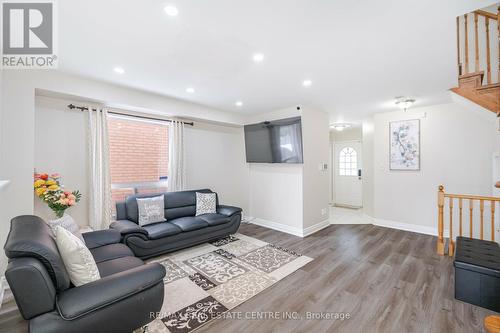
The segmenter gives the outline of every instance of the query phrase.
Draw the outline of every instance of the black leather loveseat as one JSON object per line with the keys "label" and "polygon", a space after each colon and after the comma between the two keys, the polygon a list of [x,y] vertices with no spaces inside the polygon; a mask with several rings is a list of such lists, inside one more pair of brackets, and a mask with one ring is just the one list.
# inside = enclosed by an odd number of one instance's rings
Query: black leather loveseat
{"label": "black leather loveseat", "polygon": [[160,311],[163,301],[165,268],[159,264],[146,264],[141,260],[133,256],[133,252],[120,242],[120,234],[112,230],[94,231],[82,235],[96,262],[100,273],[101,279],[76,287],[72,285],[51,231],[46,223],[39,217],[27,215],[17,217],[12,220],[9,234],[4,249],[9,261],[5,276],[10,286],[23,319],[29,320],[29,333],[83,332],[129,332],[152,321],[151,313]]}
{"label": "black leather loveseat", "polygon": [[217,213],[196,216],[196,192],[213,193],[208,189],[199,190],[172,192],[164,193],[165,221],[142,227],[138,225],[138,208],[136,198],[144,198],[157,196],[159,194],[147,195],[136,195],[127,197],[125,201],[116,203],[117,221],[112,223],[110,227],[120,232],[122,236],[122,241],[133,251],[136,256],[144,259],[224,237],[236,233],[240,225],[242,214],[242,209],[236,207],[219,205],[217,197]]}

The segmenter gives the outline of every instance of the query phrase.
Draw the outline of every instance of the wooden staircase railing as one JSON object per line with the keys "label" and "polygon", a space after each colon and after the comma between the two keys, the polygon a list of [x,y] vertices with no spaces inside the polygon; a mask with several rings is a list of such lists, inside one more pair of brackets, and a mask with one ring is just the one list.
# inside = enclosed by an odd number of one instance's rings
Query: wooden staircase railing
{"label": "wooden staircase railing", "polygon": [[[461,236],[465,236],[464,225],[464,210],[468,210],[468,224],[468,238],[475,238],[484,239],[485,229],[485,224],[489,227],[490,233],[490,240],[495,241],[495,211],[497,202],[500,202],[500,197],[454,194],[445,193],[443,184],[438,187],[438,230],[437,253],[441,255],[445,255],[445,218],[444,219],[446,202],[448,202],[449,213],[448,246],[448,255],[453,257],[455,246],[455,235]],[[476,207],[479,202],[479,232],[476,238],[474,234],[474,208]],[[455,203],[458,203],[458,215],[459,219],[458,230],[458,234],[453,232],[454,221],[453,217],[455,209]],[[490,211],[486,218],[489,221],[485,222],[485,202],[490,204]]]}
{"label": "wooden staircase railing", "polygon": [[[459,78],[457,87],[450,89],[454,92],[496,113],[500,113],[500,50],[496,55],[493,46],[491,48],[492,38],[498,39],[499,51],[500,49],[500,7],[498,7],[497,13],[493,13],[483,10],[479,10],[457,17],[456,21],[457,47],[457,62]],[[498,59],[498,68],[492,68],[492,59]],[[479,39],[484,40],[484,46],[479,43]],[[496,78],[492,76],[493,71],[497,72]],[[491,29],[495,23],[498,29]],[[470,43],[475,50],[469,50]],[[473,43],[471,43],[470,39],[473,39]]]}

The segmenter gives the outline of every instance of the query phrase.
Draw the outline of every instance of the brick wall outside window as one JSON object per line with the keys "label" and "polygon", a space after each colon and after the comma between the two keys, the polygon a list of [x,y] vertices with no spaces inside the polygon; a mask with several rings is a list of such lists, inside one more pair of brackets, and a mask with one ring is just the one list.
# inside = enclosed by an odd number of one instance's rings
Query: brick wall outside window
{"label": "brick wall outside window", "polygon": [[[152,182],[156,182],[168,176],[168,128],[167,124],[132,119],[121,117],[112,117],[110,116],[108,120],[109,141],[110,153],[110,171],[112,184]],[[116,201],[123,201],[127,196],[135,193],[134,187],[128,188],[112,189],[112,205],[114,213]],[[165,192],[167,188],[138,188],[137,193],[148,193]]]}

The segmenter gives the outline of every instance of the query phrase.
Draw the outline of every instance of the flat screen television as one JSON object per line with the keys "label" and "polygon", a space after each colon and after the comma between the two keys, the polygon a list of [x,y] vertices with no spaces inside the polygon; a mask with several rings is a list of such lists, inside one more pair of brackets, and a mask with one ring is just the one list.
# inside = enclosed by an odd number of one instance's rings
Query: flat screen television
{"label": "flat screen television", "polygon": [[302,134],[301,117],[296,117],[264,122],[256,124],[246,125],[244,127],[246,154],[246,159],[248,163],[303,163],[303,155]]}

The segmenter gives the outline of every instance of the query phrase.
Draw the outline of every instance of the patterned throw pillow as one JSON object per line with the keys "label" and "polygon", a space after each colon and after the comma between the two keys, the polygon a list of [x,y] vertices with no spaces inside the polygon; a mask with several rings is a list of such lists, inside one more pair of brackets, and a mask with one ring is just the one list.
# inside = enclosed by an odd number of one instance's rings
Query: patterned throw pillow
{"label": "patterned throw pillow", "polygon": [[57,226],[58,226],[62,227],[70,232],[78,238],[85,244],[85,241],[80,231],[80,229],[78,225],[70,215],[66,214],[65,213],[62,217],[54,220],[49,220],[48,224],[52,231],[55,237],[55,230]]}
{"label": "patterned throw pillow", "polygon": [[142,226],[154,223],[161,222],[165,222],[164,207],[164,195],[148,198],[137,198],[138,211],[139,215],[139,225]]}
{"label": "patterned throw pillow", "polygon": [[216,193],[204,193],[196,192],[196,216],[198,216],[204,214],[212,213],[216,213]]}
{"label": "patterned throw pillow", "polygon": [[100,274],[93,256],[88,248],[74,235],[63,227],[55,226],[56,243],[60,254],[70,278],[71,282],[77,287],[100,279]]}

